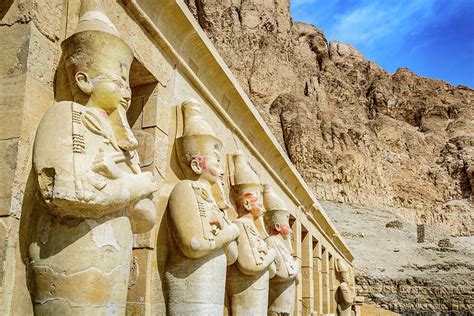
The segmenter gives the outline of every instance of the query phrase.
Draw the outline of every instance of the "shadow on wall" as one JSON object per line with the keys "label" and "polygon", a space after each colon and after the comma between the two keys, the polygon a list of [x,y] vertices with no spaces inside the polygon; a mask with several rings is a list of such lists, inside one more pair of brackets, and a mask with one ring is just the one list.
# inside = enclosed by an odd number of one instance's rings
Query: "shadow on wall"
{"label": "shadow on wall", "polygon": [[0,20],[3,19],[3,18],[9,10],[9,9],[12,5],[14,1],[15,0],[5,0],[0,2]]}

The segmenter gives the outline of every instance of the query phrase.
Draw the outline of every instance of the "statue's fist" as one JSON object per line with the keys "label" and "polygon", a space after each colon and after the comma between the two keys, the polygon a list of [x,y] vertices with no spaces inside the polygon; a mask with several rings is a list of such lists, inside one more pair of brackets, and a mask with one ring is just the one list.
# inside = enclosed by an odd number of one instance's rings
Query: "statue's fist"
{"label": "statue's fist", "polygon": [[237,259],[238,255],[238,249],[237,242],[235,241],[231,241],[224,249],[225,255],[226,253],[227,264],[228,266],[234,264]]}
{"label": "statue's fist", "polygon": [[240,230],[238,226],[234,223],[231,223],[228,227],[228,228],[231,233],[231,240],[233,240],[237,239],[240,234]]}
{"label": "statue's fist", "polygon": [[268,251],[267,256],[268,256],[273,259],[270,260],[274,260],[276,257],[277,253],[275,249],[271,248]]}
{"label": "statue's fist", "polygon": [[144,173],[132,174],[128,175],[126,179],[126,185],[129,185],[130,191],[131,200],[141,199],[145,197],[158,190],[158,186],[154,179],[153,175],[149,172],[142,172]]}
{"label": "statue's fist", "polygon": [[144,233],[150,231],[154,227],[156,220],[156,207],[151,198],[144,198],[146,199],[139,200],[134,206],[130,208],[128,214],[130,218],[133,233],[137,234]]}
{"label": "statue's fist", "polygon": [[120,152],[112,153],[107,153],[100,149],[98,153],[94,157],[92,161],[91,169],[96,173],[100,174],[110,179],[116,179],[122,176],[125,173],[118,167],[117,162],[125,156]]}

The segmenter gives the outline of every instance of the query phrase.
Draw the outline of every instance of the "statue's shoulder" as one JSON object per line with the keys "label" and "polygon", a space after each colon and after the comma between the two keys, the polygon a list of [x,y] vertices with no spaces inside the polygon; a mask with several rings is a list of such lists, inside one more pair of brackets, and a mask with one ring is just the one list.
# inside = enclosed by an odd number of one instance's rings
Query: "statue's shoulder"
{"label": "statue's shoulder", "polygon": [[182,180],[175,185],[171,193],[172,195],[181,194],[188,192],[192,192],[193,191],[193,187],[194,181],[188,180]]}
{"label": "statue's shoulder", "polygon": [[232,220],[232,224],[233,223],[239,226],[240,227],[242,226],[243,228],[244,224],[244,220],[240,218],[235,218],[237,219]]}
{"label": "statue's shoulder", "polygon": [[74,102],[70,101],[62,101],[54,104],[44,115],[40,122],[38,127],[38,131],[46,130],[50,133],[60,133],[69,130],[72,126],[72,118],[74,110],[82,110],[84,106]]}
{"label": "statue's shoulder", "polygon": [[82,105],[78,103],[76,103],[72,101],[59,101],[61,102],[56,102],[46,113],[43,118],[44,119],[49,120],[47,119],[52,119],[56,117],[61,117],[65,115],[67,115],[71,116],[73,111],[74,110],[78,111],[82,111],[85,107]]}
{"label": "statue's shoulder", "polygon": [[339,286],[340,289],[344,291],[344,290],[349,291],[350,289],[350,287],[347,282],[341,282]]}
{"label": "statue's shoulder", "polygon": [[46,150],[47,151],[46,155],[56,154],[53,148],[66,147],[72,146],[72,106],[73,102],[69,101],[62,101],[54,104],[44,115],[39,123],[35,138],[34,151],[36,153],[42,153]]}
{"label": "statue's shoulder", "polygon": [[[72,112],[74,103],[70,101],[62,101],[54,104],[46,113],[41,120],[36,132],[33,150],[33,163],[36,170],[40,173],[43,168],[50,168],[54,169],[56,175],[67,176],[71,176],[73,172],[72,162],[73,152]],[[83,107],[81,104],[76,105]]]}
{"label": "statue's shoulder", "polygon": [[196,205],[196,198],[192,197],[197,195],[194,188],[194,181],[188,180],[182,180],[176,184],[170,194],[169,199],[169,204],[171,207],[171,209],[184,207],[188,208],[193,205]]}
{"label": "statue's shoulder", "polygon": [[279,236],[270,235],[272,236],[267,237],[265,240],[268,244],[274,247],[277,246],[279,238],[277,237]]}

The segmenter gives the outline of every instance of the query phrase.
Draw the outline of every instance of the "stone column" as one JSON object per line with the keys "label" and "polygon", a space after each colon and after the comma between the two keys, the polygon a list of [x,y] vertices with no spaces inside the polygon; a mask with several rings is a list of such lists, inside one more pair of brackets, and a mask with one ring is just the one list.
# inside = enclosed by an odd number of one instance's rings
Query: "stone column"
{"label": "stone column", "polygon": [[322,278],[322,310],[323,314],[328,314],[330,310],[330,302],[329,281],[329,261],[328,252],[325,248],[322,251],[322,270],[321,274]]}
{"label": "stone column", "polygon": [[302,264],[301,269],[302,277],[301,281],[302,285],[302,311],[304,315],[310,314],[314,309],[314,297],[313,274],[313,238],[310,233],[306,232],[303,237],[302,242]]}
{"label": "stone column", "polygon": [[321,243],[316,240],[313,240],[313,270],[314,304],[314,309],[318,314],[322,314],[322,302],[323,298],[322,293],[323,293],[322,288],[322,250]]}
{"label": "stone column", "polygon": [[[302,232],[302,228],[301,223],[297,220],[295,220],[292,225],[293,237],[293,248],[294,254],[301,265],[302,251],[301,238]],[[294,315],[302,315],[302,282],[298,282],[300,283],[295,287],[295,306]]]}
{"label": "stone column", "polygon": [[335,274],[335,261],[333,256],[329,254],[329,276],[328,274],[329,282],[329,294],[330,292],[329,309],[330,313],[335,314],[336,312],[336,303],[335,296],[337,288]]}

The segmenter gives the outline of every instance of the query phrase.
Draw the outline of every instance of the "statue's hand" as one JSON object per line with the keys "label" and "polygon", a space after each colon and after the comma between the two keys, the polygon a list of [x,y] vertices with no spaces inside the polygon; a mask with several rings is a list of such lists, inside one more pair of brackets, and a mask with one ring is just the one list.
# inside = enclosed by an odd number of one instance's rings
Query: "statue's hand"
{"label": "statue's hand", "polygon": [[271,248],[268,250],[268,251],[267,255],[272,257],[274,259],[276,258],[277,252],[275,249]]}
{"label": "statue's hand", "polygon": [[276,264],[275,262],[272,262],[269,267],[269,278],[272,278],[276,276],[277,269]]}
{"label": "statue's hand", "polygon": [[125,180],[124,184],[129,186],[130,196],[131,200],[136,200],[148,196],[152,193],[158,190],[158,186],[154,179],[154,178],[151,172],[142,172],[144,173],[132,174],[127,174]]}
{"label": "statue's hand", "polygon": [[147,232],[151,230],[155,226],[156,218],[156,208],[150,196],[144,199],[140,200],[131,208],[129,210],[128,214],[131,220],[132,228],[133,233],[138,234]]}
{"label": "statue's hand", "polygon": [[112,153],[105,153],[101,148],[98,153],[93,157],[91,169],[95,172],[104,176],[110,179],[117,179],[125,174],[117,165],[117,161],[121,159],[124,155],[120,152]]}
{"label": "statue's hand", "polygon": [[211,224],[212,232],[215,236],[216,235],[222,230],[224,225],[223,224],[222,218],[217,215],[213,215],[215,216],[212,216],[209,222],[210,226]]}
{"label": "statue's hand", "polygon": [[231,232],[231,240],[233,240],[237,239],[240,234],[240,230],[238,226],[234,223],[232,223],[225,229],[229,229]]}
{"label": "statue's hand", "polygon": [[232,264],[237,260],[238,254],[238,249],[237,242],[235,241],[231,241],[224,249],[225,255],[226,253],[227,264],[228,266]]}

